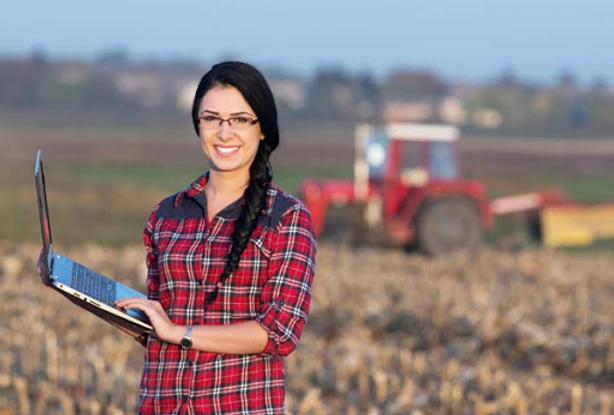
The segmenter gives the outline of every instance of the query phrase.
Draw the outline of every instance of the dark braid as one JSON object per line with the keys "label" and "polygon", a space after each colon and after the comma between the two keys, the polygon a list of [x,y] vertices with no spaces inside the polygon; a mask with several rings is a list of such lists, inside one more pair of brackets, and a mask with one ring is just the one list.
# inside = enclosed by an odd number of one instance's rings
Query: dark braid
{"label": "dark braid", "polygon": [[237,269],[240,258],[247,245],[249,239],[257,226],[261,213],[265,206],[266,202],[267,191],[272,178],[270,172],[268,165],[268,157],[270,153],[266,154],[265,146],[261,144],[257,153],[254,161],[250,167],[250,183],[244,193],[244,204],[240,215],[235,222],[234,227],[233,234],[231,235],[232,247],[225,260],[225,267],[215,288],[206,295],[205,304],[213,302],[216,298],[220,289],[233,272]]}
{"label": "dark braid", "polygon": [[255,68],[248,64],[240,62],[224,62],[213,66],[202,78],[197,88],[192,109],[192,117],[195,130],[199,135],[198,114],[203,97],[208,90],[216,86],[233,86],[239,90],[258,118],[264,139],[260,141],[256,156],[250,167],[250,182],[244,193],[244,202],[241,213],[235,222],[233,232],[231,236],[232,246],[225,259],[225,267],[214,289],[206,295],[205,304],[212,302],[217,298],[219,290],[237,268],[242,254],[246,248],[250,237],[256,228],[260,217],[266,204],[266,197],[272,178],[269,157],[279,144],[279,133],[277,121],[277,112],[273,94],[263,75]]}

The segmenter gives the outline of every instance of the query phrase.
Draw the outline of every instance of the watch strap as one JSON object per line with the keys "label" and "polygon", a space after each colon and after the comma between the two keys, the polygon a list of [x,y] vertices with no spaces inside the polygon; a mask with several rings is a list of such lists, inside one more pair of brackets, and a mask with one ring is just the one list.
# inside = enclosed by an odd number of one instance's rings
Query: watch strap
{"label": "watch strap", "polygon": [[188,325],[187,328],[186,333],[185,333],[183,338],[187,340],[191,340],[191,336],[193,328],[193,326],[192,325]]}

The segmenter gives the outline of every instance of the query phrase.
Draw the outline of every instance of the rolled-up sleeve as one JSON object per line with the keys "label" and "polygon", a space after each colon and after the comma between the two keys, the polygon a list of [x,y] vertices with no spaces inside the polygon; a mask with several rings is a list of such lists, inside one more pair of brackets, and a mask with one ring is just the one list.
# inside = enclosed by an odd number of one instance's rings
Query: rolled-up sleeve
{"label": "rolled-up sleeve", "polygon": [[261,306],[260,313],[256,320],[268,333],[268,341],[264,350],[263,354],[287,356],[296,348],[307,319],[310,307],[312,286],[315,274],[315,264],[317,245],[313,228],[311,216],[302,204],[297,204],[284,214],[279,225],[269,260],[268,268],[269,278],[263,287],[261,295]]}
{"label": "rolled-up sleeve", "polygon": [[[148,298],[154,300],[159,300],[159,275],[157,255],[153,238],[153,231],[155,224],[156,215],[159,205],[151,214],[143,232],[143,241],[145,246],[146,254],[147,280]],[[147,340],[147,335],[141,335],[135,339],[140,343],[145,345]]]}

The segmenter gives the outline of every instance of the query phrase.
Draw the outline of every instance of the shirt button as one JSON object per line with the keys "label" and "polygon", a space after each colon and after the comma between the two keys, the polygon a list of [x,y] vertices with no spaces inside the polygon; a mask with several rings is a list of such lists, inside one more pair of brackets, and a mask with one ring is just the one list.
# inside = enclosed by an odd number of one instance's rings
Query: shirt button
{"label": "shirt button", "polygon": [[187,364],[188,367],[192,367],[193,363],[192,361],[188,361]]}
{"label": "shirt button", "polygon": [[188,401],[189,399],[190,398],[186,395],[183,396],[183,401],[184,403]]}

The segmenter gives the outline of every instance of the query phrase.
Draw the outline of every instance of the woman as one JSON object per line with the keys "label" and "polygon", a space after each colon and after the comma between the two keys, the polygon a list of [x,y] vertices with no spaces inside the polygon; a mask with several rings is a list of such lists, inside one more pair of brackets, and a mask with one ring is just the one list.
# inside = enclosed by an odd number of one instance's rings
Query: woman
{"label": "woman", "polygon": [[148,272],[148,299],[130,298],[117,301],[117,306],[126,309],[139,309],[148,314],[156,334],[140,339],[147,347],[140,391],[141,397],[139,414],[273,414],[284,413],[284,358],[296,348],[307,318],[315,267],[316,244],[310,215],[302,203],[278,188],[272,180],[268,159],[279,143],[276,107],[272,93],[263,76],[253,66],[238,62],[225,62],[214,66],[199,82],[192,109],[193,122],[210,170],[183,190],[161,201],[151,215],[144,232]]}

